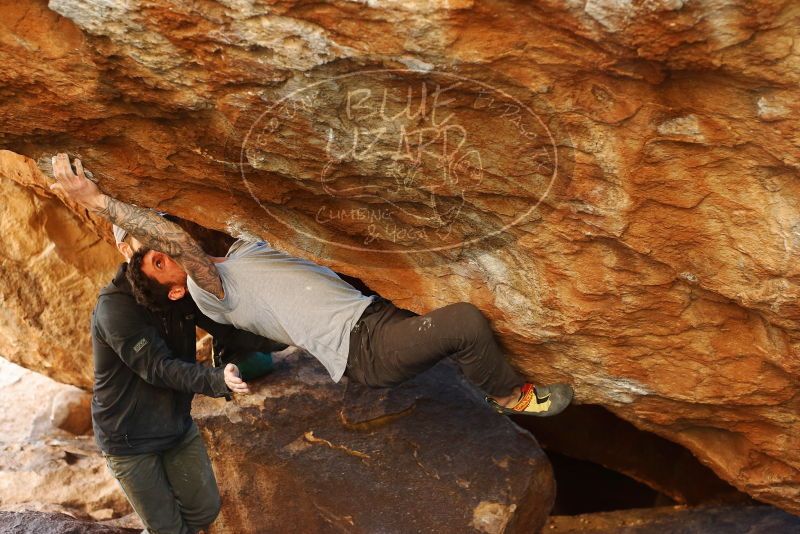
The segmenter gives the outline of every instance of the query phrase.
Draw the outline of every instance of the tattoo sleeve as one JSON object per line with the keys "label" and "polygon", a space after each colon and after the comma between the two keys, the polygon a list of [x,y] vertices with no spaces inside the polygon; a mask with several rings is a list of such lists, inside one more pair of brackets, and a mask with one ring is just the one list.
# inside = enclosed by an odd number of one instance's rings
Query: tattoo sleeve
{"label": "tattoo sleeve", "polygon": [[125,230],[147,247],[167,254],[183,267],[198,286],[220,298],[224,296],[222,283],[214,263],[194,239],[179,226],[149,209],[140,208],[103,195],[103,206],[98,213]]}

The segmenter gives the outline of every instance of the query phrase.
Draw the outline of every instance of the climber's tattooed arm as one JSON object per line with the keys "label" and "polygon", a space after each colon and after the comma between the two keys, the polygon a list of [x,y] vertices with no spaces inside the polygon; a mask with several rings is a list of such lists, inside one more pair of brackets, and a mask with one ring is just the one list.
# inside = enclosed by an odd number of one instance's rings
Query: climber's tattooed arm
{"label": "climber's tattooed arm", "polygon": [[149,209],[140,208],[117,200],[102,193],[102,207],[98,213],[127,231],[146,247],[165,253],[180,264],[197,285],[221,299],[225,296],[222,283],[214,263],[194,239],[179,226]]}
{"label": "climber's tattooed arm", "polygon": [[101,192],[95,183],[86,178],[80,160],[74,159],[76,172],[73,172],[66,154],[59,154],[53,161],[53,170],[57,183],[52,185],[50,189],[60,189],[71,198],[90,210],[99,214],[128,232],[146,247],[166,254],[174,259],[200,287],[220,298],[225,297],[221,280],[214,263],[194,239],[179,226],[149,209],[140,208],[117,200]]}
{"label": "climber's tattooed arm", "polygon": [[192,241],[182,228],[151,210],[137,207],[117,200],[101,193],[99,209],[94,209],[97,213],[103,216],[116,225],[121,227],[142,243],[143,246],[162,252],[176,259],[183,251],[186,242]]}

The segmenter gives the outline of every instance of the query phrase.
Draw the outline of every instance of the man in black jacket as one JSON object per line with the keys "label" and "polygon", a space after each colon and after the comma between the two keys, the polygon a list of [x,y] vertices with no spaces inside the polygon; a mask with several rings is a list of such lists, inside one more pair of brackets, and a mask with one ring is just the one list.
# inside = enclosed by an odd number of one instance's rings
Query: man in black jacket
{"label": "man in black jacket", "polygon": [[[196,363],[195,325],[214,336],[215,350],[236,353],[279,350],[286,347],[253,334],[213,322],[199,311],[191,298],[185,298],[163,312],[155,313],[136,303],[125,275],[127,262],[122,264],[112,282],[101,291],[93,313],[91,326],[95,372],[92,417],[96,440],[106,459],[108,466],[121,485],[132,506],[151,534],[180,534],[196,532],[208,526],[220,512],[220,498],[216,482],[205,447],[190,413],[193,394],[199,393],[214,397],[226,396],[232,392],[247,392],[247,385],[240,379],[238,367],[229,363],[223,368],[206,367]],[[137,240],[116,226],[114,231],[118,249],[128,260],[138,246]]]}

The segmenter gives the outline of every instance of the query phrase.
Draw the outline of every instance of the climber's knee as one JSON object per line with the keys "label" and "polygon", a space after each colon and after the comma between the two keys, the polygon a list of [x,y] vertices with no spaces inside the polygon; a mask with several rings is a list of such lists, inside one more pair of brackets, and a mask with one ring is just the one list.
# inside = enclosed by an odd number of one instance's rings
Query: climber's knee
{"label": "climber's knee", "polygon": [[[450,335],[454,335],[464,341],[474,342],[492,334],[491,327],[489,321],[480,309],[468,302],[459,302],[447,306],[441,309],[441,312],[447,315],[447,322],[446,329]],[[439,322],[440,326],[444,326]]]}

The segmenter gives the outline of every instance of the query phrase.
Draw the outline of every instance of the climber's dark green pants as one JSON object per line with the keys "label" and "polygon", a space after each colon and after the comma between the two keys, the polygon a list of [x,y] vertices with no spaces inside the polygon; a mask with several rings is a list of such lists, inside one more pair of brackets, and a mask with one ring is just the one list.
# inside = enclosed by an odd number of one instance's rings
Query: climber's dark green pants
{"label": "climber's dark green pants", "polygon": [[488,320],[478,308],[467,302],[451,304],[422,315],[397,307],[386,299],[377,298],[365,310],[351,331],[346,374],[352,380],[371,387],[392,387],[412,378],[431,367],[445,357],[450,357],[458,364],[468,380],[489,395],[502,396],[510,394],[515,387],[521,387],[526,381],[509,363],[494,336]]}
{"label": "climber's dark green pants", "polygon": [[205,446],[194,422],[181,442],[165,452],[127,456],[115,455],[105,455],[108,467],[119,482],[131,505],[142,521],[150,534],[188,534],[203,529],[213,522],[220,510],[220,498],[216,481]]}

